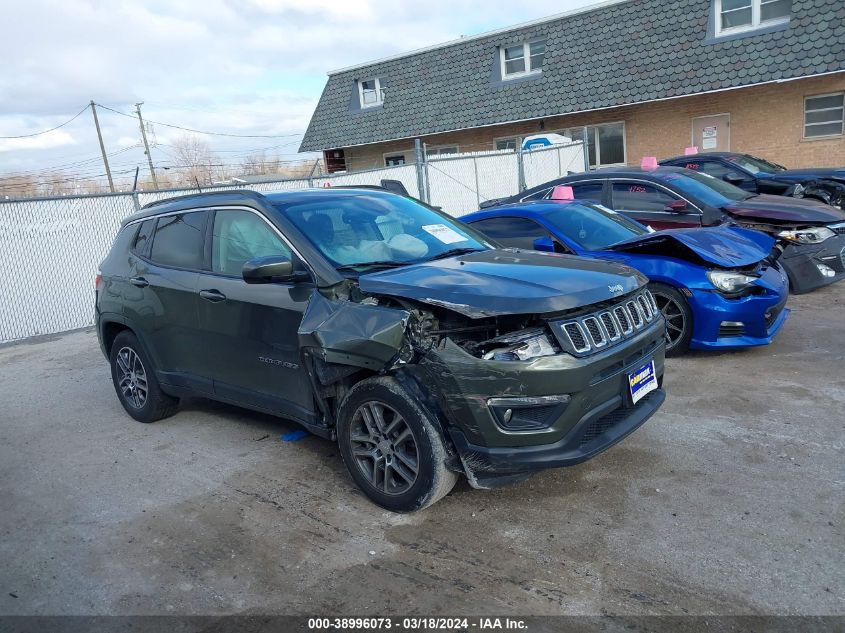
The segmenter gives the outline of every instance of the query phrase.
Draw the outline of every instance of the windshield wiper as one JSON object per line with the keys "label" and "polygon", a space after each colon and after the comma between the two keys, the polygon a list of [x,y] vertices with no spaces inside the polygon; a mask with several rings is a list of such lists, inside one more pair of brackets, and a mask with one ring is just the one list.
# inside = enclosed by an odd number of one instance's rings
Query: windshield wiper
{"label": "windshield wiper", "polygon": [[407,262],[388,260],[381,261],[361,262],[337,266],[335,270],[343,272],[361,272],[360,269],[373,268],[395,268],[409,265],[412,262]]}
{"label": "windshield wiper", "polygon": [[433,261],[475,252],[479,252],[484,249],[482,249],[467,247],[461,248],[456,248],[445,251],[423,261]]}

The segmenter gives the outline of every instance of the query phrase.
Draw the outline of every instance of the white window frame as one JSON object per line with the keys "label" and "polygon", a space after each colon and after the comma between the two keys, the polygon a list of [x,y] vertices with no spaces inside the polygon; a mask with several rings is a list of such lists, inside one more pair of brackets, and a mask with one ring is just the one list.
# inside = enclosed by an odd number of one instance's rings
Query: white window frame
{"label": "white window frame", "polygon": [[[460,147],[456,144],[447,145],[425,146],[425,151],[426,157],[437,157],[454,155],[460,153]],[[450,152],[443,153],[443,150],[455,150]]]}
{"label": "white window frame", "polygon": [[[541,74],[542,70],[542,65],[535,70],[531,65],[530,45],[533,44],[547,41],[543,39],[537,39],[528,41],[521,43],[526,70],[514,73],[508,73],[506,69],[505,50],[521,45],[518,43],[500,46],[499,51],[501,77],[503,81],[512,79]],[[544,61],[547,49],[544,53]]]}
{"label": "white window frame", "polygon": [[[596,150],[596,158],[597,162],[595,166],[590,165],[586,166],[588,170],[605,168],[610,167],[627,166],[627,128],[625,120],[613,121],[594,124],[590,124],[583,126],[574,126],[556,131],[556,133],[572,138],[574,142],[578,142],[568,132],[576,130],[581,130],[585,127],[593,130],[593,139]],[[608,163],[606,164],[601,162],[601,152],[598,134],[598,128],[605,126],[616,125],[622,125],[623,155],[623,162],[619,163]]]}
{"label": "white window frame", "polygon": [[[822,123],[806,123],[806,116],[808,112],[807,107],[808,100],[813,99],[839,96],[843,97],[843,106],[845,106],[845,92],[830,93],[815,95],[809,95],[804,97],[803,125],[803,139],[808,140],[837,138],[841,138],[845,133],[845,107],[842,108],[842,119],[839,119],[843,126],[843,131],[838,134],[831,134],[812,136],[807,136],[807,126],[811,127],[834,123],[838,122],[833,120]],[[812,112],[818,112],[838,110],[839,108],[822,108],[809,111]]]}
{"label": "white window frame", "polygon": [[[384,99],[379,77],[371,77],[373,78],[361,79],[357,81],[358,88],[359,102],[361,109],[367,109],[383,105]],[[369,81],[375,82],[376,102],[368,104],[365,104],[364,99],[364,91],[363,84]]]}
{"label": "white window frame", "polygon": [[507,150],[499,150],[497,146],[499,142],[504,141],[512,141],[516,144],[513,151],[518,151],[521,146],[523,138],[519,136],[505,136],[503,137],[497,137],[493,139],[494,149],[497,151],[509,151]]}
{"label": "white window frame", "polygon": [[403,165],[409,164],[408,156],[413,153],[414,150],[397,150],[399,151],[389,152],[383,153],[383,165],[386,167],[393,167],[397,165],[388,165],[388,159],[397,157],[401,156],[404,161]]}
{"label": "white window frame", "polygon": [[[752,19],[751,24],[749,24],[726,28],[722,28],[722,0],[714,0],[715,12],[715,33],[717,36],[754,31],[759,29],[789,23],[791,16],[787,16],[765,21],[761,21],[761,10],[762,4],[766,4],[775,0],[751,0]],[[747,10],[745,7],[734,11]]]}

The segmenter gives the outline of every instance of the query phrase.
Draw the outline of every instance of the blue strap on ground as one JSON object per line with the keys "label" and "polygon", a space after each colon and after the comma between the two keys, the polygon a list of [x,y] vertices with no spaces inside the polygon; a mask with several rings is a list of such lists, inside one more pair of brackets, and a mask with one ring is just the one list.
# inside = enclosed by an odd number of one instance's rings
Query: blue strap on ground
{"label": "blue strap on ground", "polygon": [[286,433],[281,436],[281,440],[285,442],[292,442],[297,441],[309,436],[308,432],[304,430],[294,430]]}

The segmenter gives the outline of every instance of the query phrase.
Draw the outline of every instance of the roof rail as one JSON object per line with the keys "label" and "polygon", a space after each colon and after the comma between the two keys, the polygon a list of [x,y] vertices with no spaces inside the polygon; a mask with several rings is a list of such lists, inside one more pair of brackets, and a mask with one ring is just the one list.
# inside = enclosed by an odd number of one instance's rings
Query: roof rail
{"label": "roof rail", "polygon": [[247,189],[228,189],[226,190],[220,190],[181,195],[163,199],[145,204],[141,209],[147,209],[172,202],[201,197],[229,195],[235,193],[257,199],[262,199],[266,197],[260,192]]}

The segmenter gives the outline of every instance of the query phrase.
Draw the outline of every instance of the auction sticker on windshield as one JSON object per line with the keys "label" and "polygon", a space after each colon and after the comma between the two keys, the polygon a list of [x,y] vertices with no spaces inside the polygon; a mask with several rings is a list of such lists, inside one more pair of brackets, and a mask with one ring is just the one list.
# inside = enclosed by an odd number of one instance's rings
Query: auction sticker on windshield
{"label": "auction sticker on windshield", "polygon": [[654,360],[628,376],[631,396],[633,404],[635,404],[650,392],[656,390],[658,386],[655,369]]}
{"label": "auction sticker on windshield", "polygon": [[444,224],[434,224],[432,225],[423,225],[422,229],[442,242],[446,244],[450,244],[458,242],[467,241],[468,238],[460,234]]}

